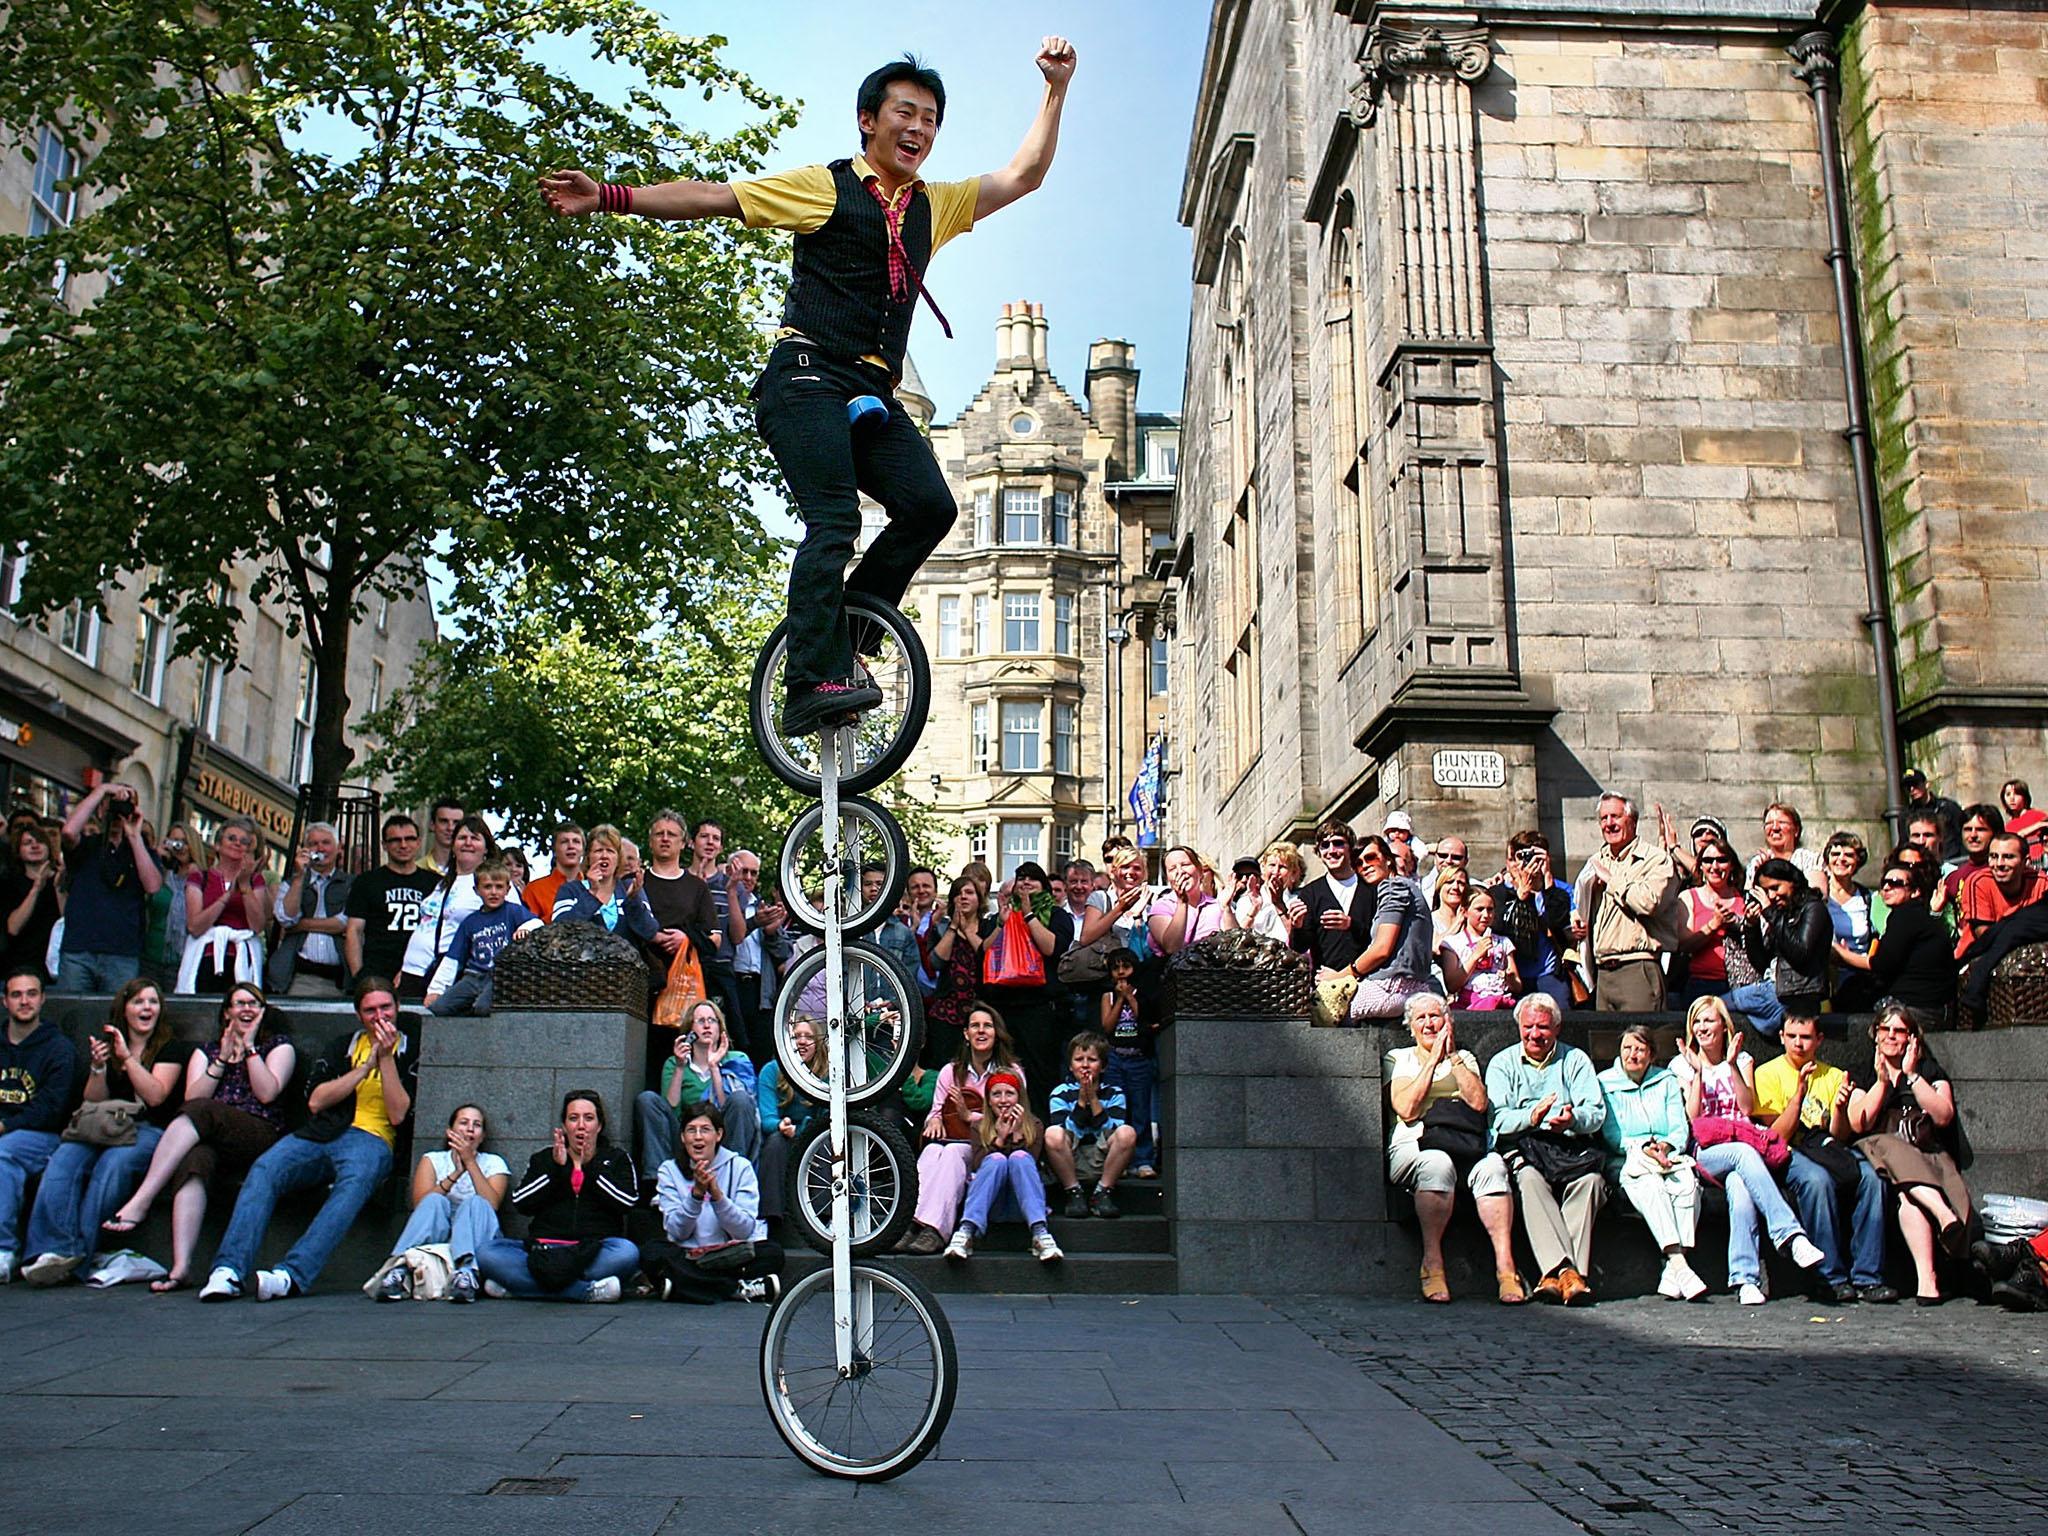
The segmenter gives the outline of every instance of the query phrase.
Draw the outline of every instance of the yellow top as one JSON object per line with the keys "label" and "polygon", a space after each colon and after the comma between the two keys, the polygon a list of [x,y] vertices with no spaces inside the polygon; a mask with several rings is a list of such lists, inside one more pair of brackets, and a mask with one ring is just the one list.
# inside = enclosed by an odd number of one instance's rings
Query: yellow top
{"label": "yellow top", "polygon": [[[389,1145],[395,1145],[396,1135],[386,1109],[381,1075],[373,1073],[362,1081],[355,1094],[356,1113],[351,1127],[380,1137]],[[349,1062],[352,1069],[370,1060],[374,1045],[368,1032],[359,1032],[351,1046]]]}
{"label": "yellow top", "polygon": [[[740,204],[744,224],[751,228],[777,228],[801,235],[815,232],[828,221],[836,205],[836,185],[828,165],[813,164],[759,179],[730,184]],[[900,190],[892,201],[899,205],[906,202],[912,189],[922,185],[931,204],[933,253],[949,240],[972,229],[979,188],[978,176],[963,181],[933,183],[915,179]],[[876,172],[863,155],[852,158],[852,172],[864,182],[876,179]]]}
{"label": "yellow top", "polygon": [[[1756,1068],[1754,1080],[1755,1114],[1761,1120],[1772,1120],[1783,1112],[1797,1086],[1798,1072],[1786,1057],[1780,1056]],[[1846,1075],[1840,1068],[1820,1062],[1809,1082],[1806,1096],[1800,1107],[1799,1124],[1809,1129],[1825,1129],[1829,1122],[1835,1097]]]}

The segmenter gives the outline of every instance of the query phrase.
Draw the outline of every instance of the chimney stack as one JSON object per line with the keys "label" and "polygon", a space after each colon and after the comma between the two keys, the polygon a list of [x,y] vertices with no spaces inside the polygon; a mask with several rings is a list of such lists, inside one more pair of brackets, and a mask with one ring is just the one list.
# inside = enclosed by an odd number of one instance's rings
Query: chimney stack
{"label": "chimney stack", "polygon": [[1131,479],[1139,472],[1136,399],[1139,371],[1134,360],[1134,347],[1125,339],[1100,339],[1090,344],[1084,389],[1092,425],[1110,442],[1110,478]]}
{"label": "chimney stack", "polygon": [[1007,367],[1011,354],[1010,346],[1013,305],[1006,302],[1002,307],[996,330],[996,368],[1001,369]]}
{"label": "chimney stack", "polygon": [[1031,333],[1031,356],[1033,364],[1040,372],[1049,372],[1048,353],[1048,327],[1042,304],[1033,302],[1029,306]]}

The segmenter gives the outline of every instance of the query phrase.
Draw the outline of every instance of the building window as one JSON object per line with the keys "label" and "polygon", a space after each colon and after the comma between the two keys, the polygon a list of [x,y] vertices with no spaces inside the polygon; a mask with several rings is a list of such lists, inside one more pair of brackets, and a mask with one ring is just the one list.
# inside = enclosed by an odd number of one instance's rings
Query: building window
{"label": "building window", "polygon": [[1075,534],[1072,493],[1059,491],[1053,494],[1052,529],[1052,543],[1062,547],[1073,547],[1075,543]]}
{"label": "building window", "polygon": [[1066,866],[1078,857],[1078,828],[1070,823],[1057,823],[1054,829],[1054,854],[1057,868],[1063,872]]}
{"label": "building window", "polygon": [[1078,705],[1070,702],[1056,702],[1053,707],[1052,767],[1055,773],[1074,774],[1079,773],[1078,758]]}
{"label": "building window", "polygon": [[[60,190],[60,184],[76,176],[82,165],[78,154],[61,142],[54,127],[45,125],[40,132],[29,216],[29,235],[39,237],[73,224],[77,208],[76,190]],[[68,288],[68,272],[59,264],[54,283],[55,292],[62,298]]]}
{"label": "building window", "polygon": [[371,663],[371,677],[366,709],[366,713],[374,713],[381,708],[384,699],[385,677],[385,663],[380,659],[372,658]]}
{"label": "building window", "polygon": [[1039,823],[1003,821],[1000,825],[1000,867],[995,871],[999,883],[1013,878],[1019,865],[1027,862],[1042,863],[1042,828]]}
{"label": "building window", "polygon": [[153,705],[162,705],[169,646],[169,627],[167,621],[145,603],[138,607],[135,656],[131,680],[132,689]]}
{"label": "building window", "polygon": [[1021,412],[1012,416],[1009,426],[1012,435],[1020,438],[1032,436],[1038,425],[1030,414]]}
{"label": "building window", "polygon": [[1003,541],[1006,545],[1042,543],[1041,494],[1037,488],[1006,488],[1003,492]]}
{"label": "building window", "polygon": [[1156,697],[1164,695],[1168,688],[1168,642],[1164,631],[1154,633],[1150,645],[1148,689],[1150,695]]}
{"label": "building window", "polygon": [[388,634],[390,613],[390,597],[386,594],[378,593],[375,626],[378,634],[383,635]]}
{"label": "building window", "polygon": [[0,612],[12,613],[21,596],[22,587],[29,559],[24,546],[17,546],[0,555]]}
{"label": "building window", "polygon": [[974,544],[979,547],[985,547],[993,542],[992,510],[992,494],[986,490],[977,490],[974,494]]}
{"label": "building window", "polygon": [[63,610],[60,616],[57,637],[59,647],[94,668],[98,665],[102,626],[102,616],[97,603],[88,609],[82,601],[75,601]]}
{"label": "building window", "polygon": [[1145,478],[1150,481],[1171,481],[1177,479],[1178,441],[1176,434],[1161,431],[1147,434],[1146,446]]}
{"label": "building window", "polygon": [[1221,784],[1233,786],[1249,764],[1259,738],[1259,642],[1255,398],[1248,336],[1252,325],[1241,236],[1227,250],[1218,287],[1218,367],[1215,399],[1223,418],[1216,423],[1225,472],[1219,513],[1221,550],[1215,606],[1219,615],[1220,703],[1214,718]]}
{"label": "building window", "polygon": [[970,770],[974,772],[986,772],[989,765],[989,705],[985,702],[977,702],[971,705],[970,718]]}
{"label": "building window", "polygon": [[205,657],[201,660],[194,709],[194,725],[200,732],[210,738],[218,739],[227,664],[213,657]]}
{"label": "building window", "polygon": [[969,846],[970,862],[986,863],[988,856],[988,829],[986,823],[976,823],[969,827]]}
{"label": "building window", "polygon": [[311,653],[302,650],[290,754],[290,764],[295,783],[306,783],[312,778],[313,736],[315,704],[317,689],[317,667]]}
{"label": "building window", "polygon": [[1041,769],[1043,724],[1041,706],[1038,701],[1004,700],[1000,704],[1002,769],[1006,773],[1036,773]]}
{"label": "building window", "polygon": [[987,594],[976,594],[973,601],[973,632],[970,638],[969,654],[987,654],[992,650],[994,637],[991,630],[990,601]]}
{"label": "building window", "polygon": [[1054,596],[1054,650],[1056,654],[1069,656],[1076,655],[1075,615],[1077,601],[1072,594],[1060,594]]}
{"label": "building window", "polygon": [[1325,494],[1319,498],[1332,522],[1337,570],[1336,639],[1342,656],[1355,650],[1375,624],[1377,575],[1365,485],[1366,433],[1358,387],[1356,241],[1349,195],[1338,202],[1332,225],[1325,296],[1324,345],[1331,400],[1327,460],[1322,478]]}
{"label": "building window", "polygon": [[1004,598],[1004,650],[1009,653],[1034,653],[1040,649],[1040,596],[1035,593],[1005,593]]}
{"label": "building window", "polygon": [[960,597],[955,596],[941,596],[938,600],[938,656],[943,659],[956,659],[962,655],[961,618]]}

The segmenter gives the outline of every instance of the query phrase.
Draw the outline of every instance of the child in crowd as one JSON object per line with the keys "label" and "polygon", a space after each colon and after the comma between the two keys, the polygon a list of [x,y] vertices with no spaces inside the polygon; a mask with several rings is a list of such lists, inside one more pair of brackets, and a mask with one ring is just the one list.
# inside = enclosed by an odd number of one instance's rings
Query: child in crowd
{"label": "child in crowd", "polygon": [[[1129,1121],[1124,1092],[1102,1080],[1110,1041],[1095,1031],[1083,1031],[1068,1043],[1070,1077],[1052,1093],[1050,1123],[1045,1133],[1045,1155],[1066,1195],[1065,1216],[1115,1218],[1121,1214],[1112,1191],[1138,1146],[1138,1134]],[[1093,1197],[1083,1193],[1082,1179],[1095,1180]]]}
{"label": "child in crowd", "polygon": [[1464,903],[1459,923],[1443,935],[1437,954],[1447,992],[1452,994],[1455,1008],[1480,1011],[1510,1008],[1521,988],[1513,948],[1507,937],[1494,934],[1495,898],[1491,887],[1481,886],[1471,890]]}
{"label": "child in crowd", "polygon": [[730,1299],[771,1304],[779,1295],[784,1255],[759,1215],[760,1189],[753,1164],[723,1146],[728,1119],[716,1104],[703,1099],[687,1108],[680,1138],[680,1156],[663,1161],[658,1172],[656,1203],[662,1219],[663,1238],[641,1244],[641,1267],[666,1300],[704,1304]]}
{"label": "child in crowd", "polygon": [[511,864],[501,855],[486,858],[475,871],[475,887],[481,906],[462,920],[451,946],[429,979],[427,1005],[435,1016],[462,1015],[487,1016],[491,1013],[495,961],[511,942],[541,925],[541,920],[518,901],[510,899],[513,883]]}
{"label": "child in crowd", "polygon": [[1132,1173],[1137,1179],[1157,1178],[1157,1159],[1153,1130],[1158,1108],[1155,1050],[1159,1024],[1156,1016],[1140,999],[1137,983],[1138,957],[1126,949],[1111,952],[1106,959],[1110,987],[1100,1000],[1100,1028],[1109,1045],[1103,1068],[1104,1087],[1122,1091],[1128,1121],[1136,1137]]}
{"label": "child in crowd", "polygon": [[998,1216],[1020,1218],[1030,1226],[1032,1255],[1045,1263],[1064,1258],[1046,1223],[1047,1210],[1038,1158],[1044,1138],[1043,1128],[1023,1101],[1024,1083],[1021,1072],[998,1068],[982,1084],[987,1104],[975,1131],[972,1156],[974,1168],[961,1219],[944,1251],[949,1260],[965,1260],[972,1255],[974,1242]]}
{"label": "child in crowd", "polygon": [[998,1071],[1023,1077],[1006,1025],[995,1008],[977,1002],[967,1013],[959,1054],[938,1073],[933,1101],[923,1126],[924,1144],[919,1154],[916,1217],[899,1248],[911,1254],[937,1254],[957,1221],[968,1185],[979,1125],[984,1117],[986,1081]]}

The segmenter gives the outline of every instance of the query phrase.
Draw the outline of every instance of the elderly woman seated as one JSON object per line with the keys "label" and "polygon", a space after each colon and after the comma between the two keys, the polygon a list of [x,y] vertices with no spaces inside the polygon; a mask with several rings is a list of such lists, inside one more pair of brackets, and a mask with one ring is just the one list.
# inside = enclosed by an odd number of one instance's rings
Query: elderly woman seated
{"label": "elderly woman seated", "polygon": [[1460,1177],[1470,1190],[1494,1249],[1498,1301],[1516,1305],[1527,1299],[1512,1256],[1513,1204],[1505,1162],[1487,1147],[1487,1091],[1472,1053],[1458,1047],[1447,1002],[1436,994],[1416,994],[1406,1003],[1403,1016],[1416,1044],[1388,1051],[1383,1066],[1395,1119],[1387,1148],[1390,1181],[1412,1192],[1423,1234],[1422,1293],[1427,1302],[1450,1302],[1442,1249]]}
{"label": "elderly woman seated", "polygon": [[1699,1181],[1690,1155],[1691,1129],[1682,1088],[1674,1074],[1654,1061],[1654,1048],[1648,1030],[1638,1024],[1622,1033],[1617,1061],[1598,1077],[1608,1111],[1601,1130],[1610,1150],[1608,1172],[1643,1217],[1666,1260],[1658,1291],[1668,1299],[1695,1300],[1708,1289],[1686,1257],[1695,1242],[1699,1201]]}

